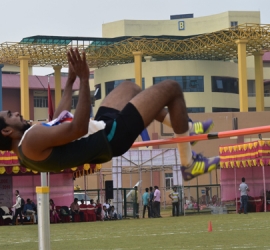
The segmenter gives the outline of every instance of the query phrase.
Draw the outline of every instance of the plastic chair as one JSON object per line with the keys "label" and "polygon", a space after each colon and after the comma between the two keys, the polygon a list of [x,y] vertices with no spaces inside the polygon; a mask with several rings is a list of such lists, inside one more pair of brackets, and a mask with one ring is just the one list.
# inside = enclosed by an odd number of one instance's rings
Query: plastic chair
{"label": "plastic chair", "polygon": [[2,215],[2,220],[0,221],[0,225],[7,225],[12,222],[13,218],[12,211],[6,206],[1,206],[1,208],[4,212],[6,214]]}
{"label": "plastic chair", "polygon": [[89,217],[91,216],[88,215],[87,206],[86,204],[81,204],[80,207],[80,212],[81,210],[84,214],[84,222],[88,222],[90,218]]}
{"label": "plastic chair", "polygon": [[95,207],[92,205],[87,205],[87,212],[89,220],[90,221],[95,221],[97,220],[95,211]]}
{"label": "plastic chair", "polygon": [[256,212],[263,212],[263,209],[264,201],[262,197],[255,197],[254,199]]}
{"label": "plastic chair", "polygon": [[[70,222],[70,218],[69,209],[67,206],[61,206],[60,209],[60,216],[61,220],[63,223],[68,222]],[[58,207],[57,205],[56,209]]]}
{"label": "plastic chair", "polygon": [[74,214],[74,222],[80,222],[80,214]]}

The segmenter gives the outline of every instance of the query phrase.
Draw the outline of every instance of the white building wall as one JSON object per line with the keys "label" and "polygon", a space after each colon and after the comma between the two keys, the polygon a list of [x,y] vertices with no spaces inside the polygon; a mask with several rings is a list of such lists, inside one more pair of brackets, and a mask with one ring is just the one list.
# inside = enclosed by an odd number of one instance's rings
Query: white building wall
{"label": "white building wall", "polygon": [[195,35],[200,34],[209,33],[229,28],[231,24],[231,21],[236,21],[240,24],[247,23],[260,23],[260,11],[230,11],[208,16],[194,18],[182,19],[185,23],[185,30],[179,30],[178,25],[179,20],[121,20],[104,24],[102,26],[102,36],[105,37],[133,36],[140,36],[147,35],[151,36],[168,35],[175,36],[173,35],[182,36]]}
{"label": "white building wall", "polygon": [[[233,77],[238,78],[238,67],[236,63],[217,61],[153,61],[151,62],[146,62],[142,63],[142,74],[145,79],[145,87],[149,87],[153,85],[153,77],[174,76],[204,76],[204,92],[185,92],[185,98],[188,107],[205,107],[205,112],[212,112],[212,107],[239,108],[239,95],[226,93],[212,93],[211,77],[214,76]],[[105,82],[117,80],[122,80],[134,78],[134,63],[126,64],[96,69],[95,74],[95,84],[101,83],[102,92],[102,98],[105,98]],[[96,103],[95,108],[99,107],[101,100],[97,100]]]}

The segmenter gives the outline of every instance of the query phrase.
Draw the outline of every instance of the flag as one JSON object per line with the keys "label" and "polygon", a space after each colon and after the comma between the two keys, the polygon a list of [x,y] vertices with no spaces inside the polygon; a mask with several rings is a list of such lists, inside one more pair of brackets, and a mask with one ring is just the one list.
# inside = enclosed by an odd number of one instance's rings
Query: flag
{"label": "flag", "polygon": [[142,134],[140,134],[143,141],[150,141],[150,139],[147,129],[146,128],[140,133]]}
{"label": "flag", "polygon": [[52,100],[51,95],[50,86],[48,82],[48,114],[49,120],[50,122],[53,118],[53,115],[54,113]]}

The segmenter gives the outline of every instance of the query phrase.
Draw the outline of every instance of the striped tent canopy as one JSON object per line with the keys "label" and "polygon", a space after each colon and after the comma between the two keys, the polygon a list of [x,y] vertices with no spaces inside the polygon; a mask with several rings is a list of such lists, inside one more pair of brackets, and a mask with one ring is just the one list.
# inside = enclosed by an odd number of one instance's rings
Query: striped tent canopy
{"label": "striped tent canopy", "polygon": [[[29,169],[28,169],[20,165],[18,158],[13,151],[0,151],[0,174],[14,174],[18,175],[27,174],[37,174],[40,172]],[[76,178],[81,176],[90,174],[99,171],[101,168],[101,164],[84,164],[83,166],[73,167],[75,168],[66,169],[60,172],[60,173],[64,173],[73,172],[74,177],[76,177]]]}
{"label": "striped tent canopy", "polygon": [[237,168],[263,166],[270,166],[270,140],[260,140],[256,141],[247,143],[236,144],[227,146],[219,146],[220,162],[220,168]]}

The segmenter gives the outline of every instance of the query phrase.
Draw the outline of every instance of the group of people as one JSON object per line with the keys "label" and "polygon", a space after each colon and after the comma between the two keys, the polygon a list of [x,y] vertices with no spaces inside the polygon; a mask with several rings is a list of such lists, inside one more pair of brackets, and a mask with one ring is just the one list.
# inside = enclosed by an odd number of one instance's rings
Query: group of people
{"label": "group of people", "polygon": [[17,217],[19,216],[20,221],[19,221],[21,225],[23,225],[25,220],[30,221],[28,220],[32,219],[34,223],[37,223],[37,208],[35,203],[29,198],[28,198],[25,203],[24,199],[22,199],[20,195],[19,190],[16,190],[15,193],[16,199],[16,203],[11,207],[15,209],[14,215],[12,220],[11,225],[15,225]]}
{"label": "group of people", "polygon": [[110,204],[110,200],[108,198],[104,204],[103,203],[101,214],[101,219],[102,221],[115,220],[119,219],[118,216],[117,212],[114,206]]}
{"label": "group of people", "polygon": [[[160,206],[161,194],[159,189],[158,186],[154,186],[154,190],[153,191],[153,187],[145,188],[145,192],[142,196],[143,212],[143,218],[145,218],[145,213],[147,209],[148,217],[149,218],[157,218],[161,217],[160,212]],[[139,203],[137,203],[136,210],[136,217],[138,217],[139,211]],[[135,190],[137,194],[138,193],[137,188],[137,186],[135,186]]]}
{"label": "group of people", "polygon": [[[113,205],[110,205],[110,200],[105,200],[107,201],[103,204],[102,205],[98,199],[95,204],[93,198],[92,200],[91,198],[90,203],[87,207],[87,209],[91,209],[95,212],[91,214],[95,216],[94,221],[97,219],[98,220],[104,221],[111,220],[117,220],[119,217],[115,208]],[[86,205],[84,199],[80,200],[80,204],[77,202],[79,202],[77,198],[74,198],[74,200],[71,204],[68,210],[69,211],[65,211],[65,215],[67,215],[71,216],[72,223],[76,221],[75,220],[76,215],[79,215],[79,218],[81,222],[85,221],[85,216],[87,216],[85,209]],[[61,216],[59,216],[61,213],[61,208],[60,211],[57,210],[53,200],[51,198],[50,200],[50,219],[51,223],[56,223],[61,221]]]}
{"label": "group of people", "polygon": [[[148,217],[149,218],[158,218],[162,217],[160,214],[160,208],[161,194],[158,186],[154,186],[154,190],[153,192],[153,187],[145,188],[145,192],[142,196],[143,212],[143,218],[145,218],[145,214],[147,209]],[[173,191],[169,194],[169,197],[172,201],[172,215],[175,216],[179,216],[179,206],[180,198],[179,193],[177,190],[177,186],[173,187]],[[137,187],[135,187],[135,190],[137,190]],[[138,215],[138,211],[137,209],[137,213]]]}

